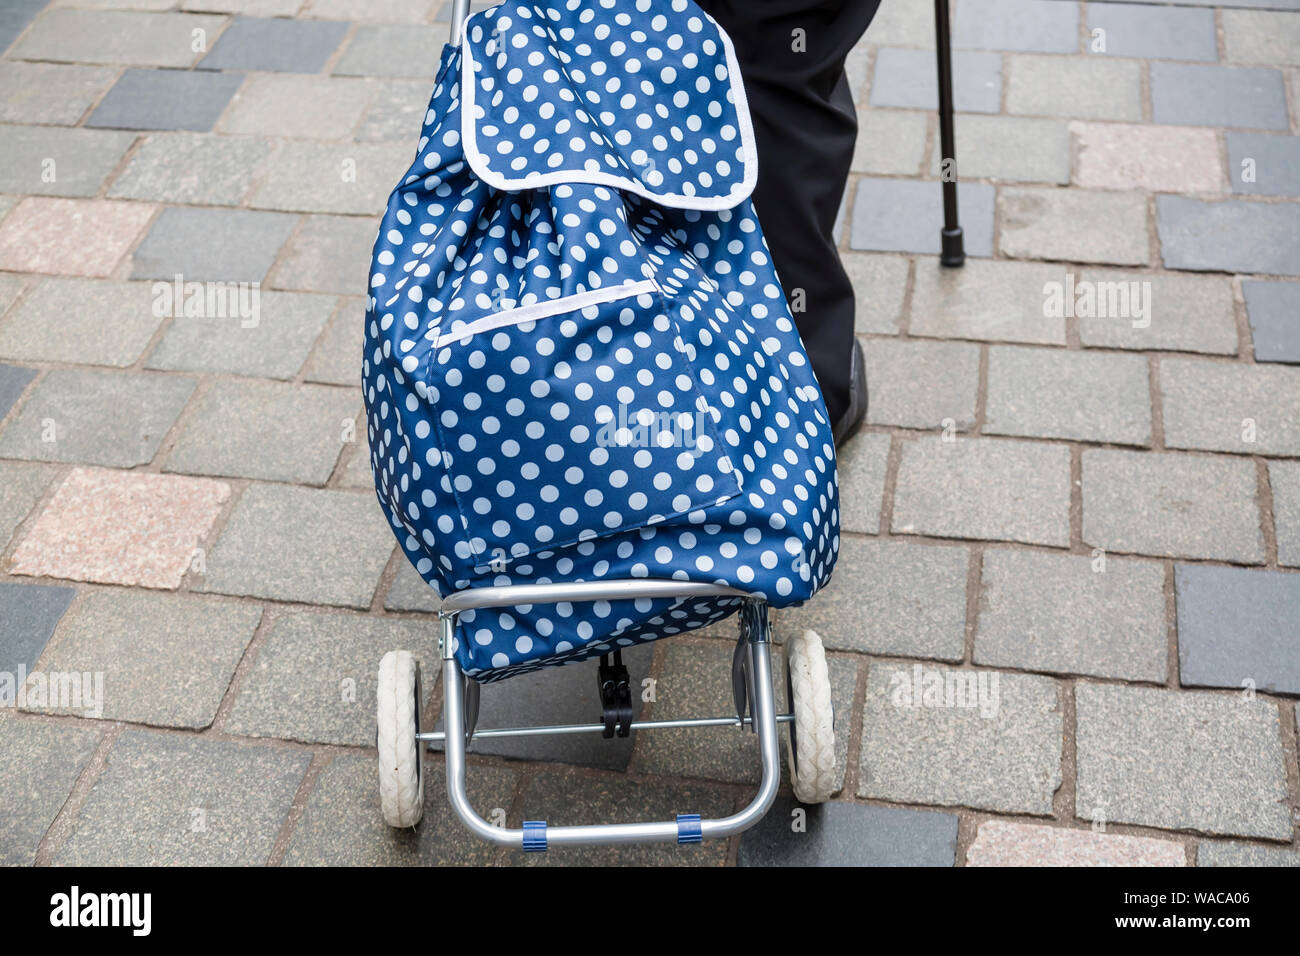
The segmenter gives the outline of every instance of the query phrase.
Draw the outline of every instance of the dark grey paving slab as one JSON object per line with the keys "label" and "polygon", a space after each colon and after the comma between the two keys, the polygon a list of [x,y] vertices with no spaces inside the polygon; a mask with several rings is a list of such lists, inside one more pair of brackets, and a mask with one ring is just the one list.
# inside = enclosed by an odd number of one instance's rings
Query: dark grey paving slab
{"label": "dark grey paving slab", "polygon": [[1242,200],[1212,202],[1176,196],[1156,196],[1157,223],[1163,258],[1166,268],[1206,271],[1300,275],[1300,258],[1293,254],[1300,242],[1300,204],[1251,202]]}
{"label": "dark grey paving slab", "polygon": [[868,423],[922,429],[968,430],[974,425],[979,376],[979,348],[974,344],[936,341],[876,339],[865,347],[866,372],[871,391],[867,419]]}
{"label": "dark grey paving slab", "polygon": [[1167,359],[1160,364],[1160,381],[1164,400],[1165,446],[1263,455],[1300,456],[1300,370],[1279,365],[1210,362],[1200,359]]}
{"label": "dark grey paving slab", "polygon": [[[0,122],[63,125],[76,125],[88,109],[114,81],[117,71],[107,67],[38,63],[0,62]],[[5,44],[2,25],[0,25],[0,50]],[[0,9],[0,24],[4,24],[4,11]]]}
{"label": "dark grey paving slab", "polygon": [[999,50],[1069,53],[1076,52],[1079,46],[1079,18],[1077,5],[1046,0],[963,0],[957,7],[952,29],[954,46]]}
{"label": "dark grey paving slab", "polygon": [[126,367],[132,365],[140,356],[164,320],[154,309],[155,294],[151,283],[72,278],[46,278],[31,290],[0,330],[0,359]]}
{"label": "dark grey paving slab", "polygon": [[[590,660],[511,678],[508,682],[484,685],[481,689],[479,727],[487,728],[599,722],[601,712],[598,693],[598,660]],[[630,737],[606,739],[596,734],[474,741],[471,752],[538,761],[580,765],[621,771],[626,769],[639,736],[634,732]],[[652,643],[624,649],[622,657],[637,697],[634,705],[639,716],[643,709],[640,699],[646,690],[645,680],[651,677]],[[436,729],[444,729],[439,716]]]}
{"label": "dark grey paving slab", "polygon": [[349,436],[360,407],[355,391],[333,387],[244,380],[214,382],[198,399],[164,464],[164,470],[181,473],[238,477],[320,486],[327,482]]}
{"label": "dark grey paving slab", "polygon": [[1109,558],[1102,562],[1090,557],[990,547],[983,555],[982,587],[973,659],[978,664],[1159,683],[1165,680],[1168,642],[1164,588],[1165,572],[1158,563]]}
{"label": "dark grey paving slab", "polygon": [[1290,840],[1292,829],[1277,705],[1264,697],[1247,699],[1244,695],[1081,683],[1075,687],[1077,723],[1077,814],[1081,819]]}
{"label": "dark grey paving slab", "polygon": [[958,818],[952,814],[838,802],[806,806],[782,795],[758,825],[742,834],[737,861],[738,866],[849,866],[882,867],[893,866],[938,867],[952,866],[955,858]]}
{"label": "dark grey paving slab", "polygon": [[[1089,52],[1114,56],[1160,59],[1175,59],[1212,62],[1218,59],[1214,10],[1107,2],[1089,6],[1087,12],[1087,31],[1089,38],[1084,42]],[[1104,30],[1104,49],[1094,48],[1094,30]]]}
{"label": "dark grey paving slab", "polygon": [[26,387],[36,376],[37,370],[20,366],[5,364],[0,364],[0,418],[7,414],[21,395]]}
{"label": "dark grey paving slab", "polygon": [[22,521],[29,515],[52,482],[54,471],[53,467],[25,462],[0,462],[0,552],[6,548],[14,532]]}
{"label": "dark grey paving slab", "polygon": [[425,25],[365,24],[357,29],[333,70],[335,74],[370,77],[379,76],[424,77],[433,78],[438,61],[435,53],[447,39],[447,30],[440,26]]}
{"label": "dark grey paving slab", "polygon": [[[858,180],[852,213],[850,245],[853,249],[938,254],[943,221],[940,183],[863,177]],[[994,187],[981,183],[963,183],[959,193],[960,216],[965,235],[966,251],[969,256],[992,256]]]}
{"label": "dark grey paving slab", "polygon": [[783,610],[780,614],[781,629],[814,629],[828,648],[879,654],[959,661],[964,653],[966,587],[969,564],[969,549],[893,539],[878,541],[842,535],[840,553],[830,584],[802,607]]}
{"label": "dark grey paving slab", "polygon": [[436,684],[440,664],[437,622],[421,622],[313,612],[292,612],[278,617],[267,626],[253,666],[241,687],[223,730],[241,735],[343,745],[370,746],[374,743],[377,674],[380,660],[390,650],[409,649],[421,664],[423,686],[427,696]]}
{"label": "dark grey paving slab", "polygon": [[1300,283],[1290,283],[1243,280],[1242,284],[1252,335],[1256,361],[1281,362],[1300,364]]}
{"label": "dark grey paving slab", "polygon": [[0,53],[7,49],[34,18],[47,4],[49,0],[13,0],[0,8]]}
{"label": "dark grey paving slab", "polygon": [[179,132],[157,134],[146,137],[136,149],[124,170],[115,179],[107,195],[112,198],[123,198],[189,205],[214,205],[235,206],[241,203],[261,165],[272,152],[272,143],[258,138]]}
{"label": "dark grey paving slab", "polygon": [[265,864],[311,759],[303,749],[129,729],[113,744],[104,769],[73,824],[73,831],[55,854],[56,864],[84,866],[245,866]]}
{"label": "dark grey paving slab", "polygon": [[837,476],[839,485],[841,526],[843,530],[875,535],[879,529],[887,462],[891,441],[889,434],[863,431],[837,451]]}
{"label": "dark grey paving slab", "polygon": [[863,716],[858,796],[905,803],[975,807],[997,811],[1043,815],[1051,812],[1052,796],[1061,783],[1062,718],[1056,681],[1044,677],[903,663],[874,662],[870,665]]}
{"label": "dark grey paving slab", "polygon": [[315,292],[325,292],[356,296],[367,294],[368,268],[378,226],[369,218],[318,215],[307,217],[287,247],[277,266],[268,279],[268,284],[274,288]]}
{"label": "dark grey paving slab", "polygon": [[[372,754],[340,754],[325,768],[309,796],[302,816],[295,826],[283,861],[285,866],[486,866],[498,861],[501,851],[467,831],[448,805],[445,788],[445,771],[441,760],[426,758],[424,816],[416,828],[396,830],[385,825],[379,808],[377,758]],[[518,776],[511,770],[471,763],[467,775],[467,789],[472,806],[487,819],[504,819],[511,805]]]}
{"label": "dark grey paving slab", "polygon": [[1228,150],[1228,169],[1234,193],[1280,196],[1300,196],[1300,137],[1229,131],[1225,134]]}
{"label": "dark grey paving slab", "polygon": [[297,220],[289,214],[241,210],[167,207],[163,210],[135,252],[132,277],[171,280],[180,273],[185,281],[208,280],[229,282],[262,281]]}
{"label": "dark grey paving slab", "polygon": [[1287,567],[1300,567],[1300,462],[1282,462],[1274,461],[1269,463],[1268,469],[1273,501],[1274,521],[1278,544],[1278,563]]}
{"label": "dark grey paving slab", "polygon": [[0,673],[16,675],[20,668],[32,670],[76,593],[75,588],[0,581],[0,617],[6,624],[0,632]]}
{"label": "dark grey paving slab", "polygon": [[1185,686],[1241,688],[1247,686],[1263,691],[1300,695],[1300,574],[1208,566],[1181,565],[1175,568],[1181,683]]}
{"label": "dark grey paving slab", "polygon": [[94,371],[70,368],[50,370],[36,387],[21,410],[0,435],[0,457],[85,463],[127,468],[150,461],[194,389],[195,381],[187,377],[113,371]]}
{"label": "dark grey paving slab", "polygon": [[[1097,305],[1077,319],[1080,339],[1085,346],[1142,350],[1162,350],[1234,355],[1239,351],[1232,278],[1228,277],[1167,273],[1140,273],[1124,270],[1086,269],[1076,277],[1076,306],[1082,283],[1087,283]],[[1127,290],[1129,306],[1125,308],[1123,291]]]}
{"label": "dark grey paving slab", "polygon": [[68,707],[55,700],[31,709],[51,713],[68,713],[161,726],[200,729],[210,726],[245,648],[251,640],[262,614],[259,606],[123,589],[90,591],[64,619],[41,664],[46,671],[103,675],[103,698],[97,713],[88,713],[85,706]]}
{"label": "dark grey paving slab", "polygon": [[[926,51],[887,47],[877,50],[874,76],[872,81],[870,103],[874,107],[895,107],[932,110],[937,108],[938,96],[934,55]],[[980,52],[960,51],[953,54],[954,109],[964,112],[997,113],[1000,107],[1002,84],[999,55]]]}
{"label": "dark grey paving slab", "polygon": [[326,327],[303,372],[305,381],[347,386],[357,388],[360,380],[360,363],[358,359],[364,349],[365,308],[362,300],[350,299],[344,301]]}
{"label": "dark grey paving slab", "polygon": [[299,20],[240,16],[229,24],[211,51],[199,64],[201,70],[237,70],[312,73],[319,72],[342,40],[349,26],[345,23],[316,20]]}
{"label": "dark grey paving slab", "polygon": [[210,130],[242,82],[242,75],[172,70],[129,69],[123,74],[87,121],[87,126],[123,129]]}
{"label": "dark grey paving slab", "polygon": [[1230,841],[1202,841],[1197,846],[1197,867],[1300,867],[1300,851],[1286,847],[1264,845]]}
{"label": "dark grey paving slab", "polygon": [[71,129],[49,126],[2,126],[0,130],[0,192],[68,196],[93,196],[130,146],[133,138],[130,134],[97,130]]}
{"label": "dark grey paving slab", "polygon": [[31,866],[42,838],[61,809],[86,762],[94,752],[99,736],[98,731],[88,726],[0,716],[0,803],[6,810],[0,817],[0,866]]}
{"label": "dark grey paving slab", "polygon": [[1273,69],[1242,68],[1163,62],[1153,62],[1150,67],[1153,122],[1162,124],[1285,130],[1289,125],[1282,73]]}
{"label": "dark grey paving slab", "polygon": [[316,604],[338,605],[367,609],[394,544],[373,494],[299,488],[279,485],[253,484],[244,491],[208,560],[207,571],[198,590]]}

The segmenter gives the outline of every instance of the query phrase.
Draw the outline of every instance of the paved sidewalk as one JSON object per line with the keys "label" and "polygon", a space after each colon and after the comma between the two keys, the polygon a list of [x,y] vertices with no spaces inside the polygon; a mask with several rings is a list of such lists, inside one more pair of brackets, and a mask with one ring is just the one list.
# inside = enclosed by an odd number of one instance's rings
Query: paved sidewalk
{"label": "paved sidewalk", "polygon": [[[869,424],[844,452],[842,555],[831,587],[807,607],[779,614],[777,630],[814,626],[828,644],[844,778],[836,802],[805,813],[786,797],[757,830],[725,844],[515,855],[480,844],[450,818],[435,756],[421,828],[395,835],[380,822],[373,761],[374,672],[384,650],[407,646],[436,672],[435,599],[397,550],[373,497],[358,382],[366,265],[385,195],[409,162],[447,26],[446,0],[12,0],[0,14],[0,699],[12,705],[14,680],[33,675],[19,706],[0,706],[0,864],[715,863],[1300,865],[1296,701],[1300,694],[1300,1],[1155,6],[1066,0],[954,0],[961,214],[971,259],[961,271],[938,267],[939,193],[930,0],[889,0],[849,63],[862,129],[838,238],[856,285],[872,390]],[[753,737],[721,729],[610,743],[564,740],[489,748],[471,760],[471,799],[489,817],[570,822],[727,813],[747,801],[758,773]],[[656,679],[647,717],[726,712],[731,625],[633,651],[633,675]],[[568,667],[486,688],[483,725],[591,718],[593,670]]]}

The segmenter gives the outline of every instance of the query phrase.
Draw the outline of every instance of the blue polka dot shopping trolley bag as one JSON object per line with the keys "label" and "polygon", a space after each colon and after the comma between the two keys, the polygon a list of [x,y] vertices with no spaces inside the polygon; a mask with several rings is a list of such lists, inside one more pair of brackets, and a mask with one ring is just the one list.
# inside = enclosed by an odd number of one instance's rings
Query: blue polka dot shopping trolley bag
{"label": "blue polka dot shopping trolley bag", "polygon": [[[374,248],[365,325],[363,379],[368,435],[378,500],[409,561],[440,596],[443,732],[429,730],[418,663],[408,651],[392,651],[379,664],[378,743],[382,812],[390,826],[411,827],[423,816],[423,751],[443,746],[449,803],[468,827],[488,841],[531,851],[572,844],[648,841],[691,843],[739,832],[761,819],[779,788],[778,725],[785,724],[796,795],[807,803],[827,799],[834,785],[832,713],[824,652],[812,631],[785,639],[787,713],[777,713],[767,608],[801,604],[828,581],[838,549],[838,500],[833,439],[825,407],[749,202],[757,172],[753,132],[734,51],[723,31],[690,0],[509,0],[471,16],[457,3],[413,163],[391,195]],[[723,819],[703,819],[685,806],[673,821],[608,825],[490,825],[467,802],[465,752],[478,738],[550,733],[605,735],[692,725],[758,735],[763,782],[747,809]],[[713,624],[737,611],[740,624],[732,677],[732,715],[686,720],[640,719],[641,696],[621,659],[621,648]],[[486,729],[476,727],[480,688],[525,672],[600,657],[592,724]]]}

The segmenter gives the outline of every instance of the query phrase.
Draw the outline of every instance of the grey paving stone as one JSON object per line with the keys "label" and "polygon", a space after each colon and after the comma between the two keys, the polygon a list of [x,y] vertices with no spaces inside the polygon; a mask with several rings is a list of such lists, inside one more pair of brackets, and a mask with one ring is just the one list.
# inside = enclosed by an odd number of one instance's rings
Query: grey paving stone
{"label": "grey paving stone", "polygon": [[[871,86],[870,105],[874,107],[898,107],[925,110],[937,109],[937,77],[933,54],[926,51],[885,47],[877,51],[874,74]],[[964,112],[997,113],[1000,107],[1002,85],[1000,56],[988,53],[959,51],[953,54],[953,88],[955,109]]]}
{"label": "grey paving stone", "polygon": [[0,364],[0,417],[5,416],[38,372],[34,369],[4,364]]}
{"label": "grey paving stone", "polygon": [[855,329],[857,333],[897,334],[908,283],[909,260],[901,256],[848,252],[841,254],[841,259],[855,290]]}
{"label": "grey paving stone", "polygon": [[[1066,121],[1026,117],[970,115],[959,116],[955,122],[957,168],[960,179],[991,179],[1007,182],[1036,182],[1066,184],[1070,181],[1071,139]],[[940,143],[936,135],[930,158],[930,174],[937,177],[940,170]]]}
{"label": "grey paving stone", "polygon": [[1001,50],[1071,53],[1078,51],[1079,18],[1077,5],[1071,3],[1061,3],[1050,0],[963,0],[957,7],[952,29],[954,46]]}
{"label": "grey paving stone", "polygon": [[971,344],[909,340],[878,339],[871,342],[865,350],[867,376],[871,389],[867,422],[922,429],[943,428],[969,429],[974,421],[979,375],[979,348]]}
{"label": "grey paving stone", "polygon": [[13,0],[0,9],[0,53],[9,47],[27,26],[46,5],[49,0]]}
{"label": "grey paving stone", "polygon": [[411,144],[357,144],[333,145],[303,142],[284,143],[270,162],[266,177],[249,202],[253,207],[279,210],[377,215],[383,212],[388,195],[406,172],[412,161]]}
{"label": "grey paving stone", "polygon": [[1043,677],[913,664],[874,662],[869,669],[863,717],[858,796],[899,802],[945,806],[966,806],[1011,813],[1050,814],[1053,794],[1061,783],[1062,716],[1056,681]]}
{"label": "grey paving stone", "polygon": [[1300,694],[1300,574],[1208,566],[1181,565],[1175,568],[1181,682],[1185,686],[1241,688],[1247,686],[1273,693]]}
{"label": "grey paving stone", "polygon": [[357,300],[345,300],[328,324],[304,371],[304,377],[307,381],[355,387],[359,387],[360,373],[360,357],[363,351],[364,329],[364,306]]}
{"label": "grey paving stone", "polygon": [[99,733],[91,727],[0,716],[0,801],[6,809],[0,820],[0,866],[31,866],[41,840],[61,809],[85,764],[97,746]]}
{"label": "grey paving stone", "polygon": [[53,480],[53,470],[46,466],[25,462],[0,462],[0,552],[7,546],[19,525],[31,514],[33,509]]}
{"label": "grey paving stone", "polygon": [[[393,611],[436,612],[441,606],[441,600],[434,588],[421,578],[409,562],[403,561],[399,565],[396,575],[385,598],[384,608]],[[358,448],[356,456],[367,460],[366,473],[371,474],[367,454]]]}
{"label": "grey paving stone", "polygon": [[1065,317],[1047,314],[1045,290],[1048,283],[1056,283],[1063,288],[1066,281],[1066,267],[1061,265],[970,259],[960,268],[945,268],[935,259],[922,258],[917,263],[910,310],[909,335],[926,337],[993,340],[1065,345]]}
{"label": "grey paving stone", "polygon": [[277,600],[367,608],[394,544],[372,494],[253,484],[244,491],[208,560],[207,574],[197,589],[218,593],[241,594]]}
{"label": "grey paving stone", "polygon": [[[1228,169],[1234,193],[1282,196],[1300,196],[1300,137],[1229,131],[1225,135],[1228,148]],[[1248,167],[1251,181],[1246,181]]]}
{"label": "grey paving stone", "polygon": [[168,472],[248,478],[323,486],[332,473],[360,406],[353,391],[323,386],[254,381],[217,381],[199,398],[163,467]]}
{"label": "grey paving stone", "polygon": [[[598,660],[589,660],[512,678],[508,684],[491,684],[482,686],[478,727],[483,728],[593,723],[599,719]],[[520,759],[581,765],[621,771],[626,769],[640,735],[634,732],[630,737],[605,739],[599,735],[566,735],[543,737],[475,740],[470,752]],[[653,644],[645,644],[623,649],[623,659],[634,688],[634,706],[639,716],[645,708],[640,700],[652,671]],[[438,730],[446,729],[440,715],[435,725]]]}
{"label": "grey paving stone", "polygon": [[891,443],[889,434],[866,432],[860,432],[837,453],[837,474],[840,492],[840,514],[841,528],[846,531],[874,534],[878,534],[888,455]]}
{"label": "grey paving stone", "polygon": [[434,54],[448,38],[444,27],[430,25],[364,24],[357,29],[333,70],[337,74],[371,77],[376,76],[434,77],[438,61]]}
{"label": "grey paving stone", "polygon": [[1142,193],[1024,187],[1002,189],[998,203],[1000,222],[1000,251],[1011,258],[1031,258],[1128,265],[1145,265],[1151,260],[1148,246],[1146,198]]}
{"label": "grey paving stone", "polygon": [[40,282],[0,328],[0,357],[21,361],[36,361],[126,367],[137,361],[163,320],[153,309],[154,296],[150,284],[105,280],[48,278]]}
{"label": "grey paving stone", "polygon": [[248,866],[265,864],[311,759],[305,750],[129,729],[113,744],[104,769],[76,819],[71,835],[55,855],[56,864],[85,866],[184,865]]}
{"label": "grey paving stone", "polygon": [[353,217],[331,216],[310,216],[292,239],[268,281],[272,287],[307,291],[330,292],[348,295],[366,294],[368,286],[368,266],[378,227],[373,220]]}
{"label": "grey paving stone", "polygon": [[35,388],[22,410],[0,434],[0,457],[73,462],[128,468],[149,462],[196,386],[192,378],[135,373],[67,369],[51,369]]}
{"label": "grey paving stone", "polygon": [[[27,283],[27,276],[12,274],[0,274],[0,317],[2,317],[9,307],[16,299]],[[5,215],[17,202],[16,198],[5,196],[0,196],[0,221]]]}
{"label": "grey paving stone", "polygon": [[994,548],[984,551],[979,617],[973,658],[977,664],[1159,683],[1165,681],[1168,643],[1163,568],[1157,563],[1110,558],[1101,563],[1091,557]]}
{"label": "grey paving stone", "polygon": [[[1084,268],[1076,277],[1074,298],[1081,342],[1086,346],[1129,349],[1182,351],[1235,355],[1239,349],[1231,278],[1216,276],[1202,276]],[[1081,288],[1085,282],[1093,304],[1081,315],[1078,307]],[[1128,290],[1128,308],[1124,304],[1123,290]]]}
{"label": "grey paving stone", "polygon": [[348,29],[347,24],[314,20],[244,17],[240,16],[230,23],[210,52],[204,57],[199,66],[204,70],[234,70],[318,73],[342,40]]}
{"label": "grey paving stone", "polygon": [[1266,64],[1272,66],[1287,65],[1300,67],[1300,22],[1293,12],[1299,8],[1292,6],[1286,13],[1279,9],[1287,4],[1271,3],[1262,5],[1274,7],[1275,11],[1225,10],[1222,16],[1226,59],[1233,62]]}
{"label": "grey paving stone", "polygon": [[[338,487],[370,490],[374,489],[373,471],[370,463],[368,444],[362,441],[357,441],[342,467],[340,477],[337,483]],[[409,610],[422,610],[422,607],[413,607]],[[408,600],[403,597],[398,597],[397,600]],[[394,582],[394,591],[397,587],[397,582]],[[414,569],[410,573],[415,574]]]}
{"label": "grey paving stone", "polygon": [[1300,369],[1277,365],[1211,362],[1195,359],[1165,359],[1160,364],[1166,447],[1196,449],[1267,455],[1300,456]]}
{"label": "grey paving stone", "polygon": [[199,10],[260,16],[294,16],[304,4],[302,0],[182,0],[181,8],[185,10]]}
{"label": "grey paving stone", "polygon": [[225,17],[174,13],[98,10],[52,9],[43,14],[10,52],[11,58],[36,60],[185,68],[193,64],[201,52],[194,49],[195,30],[210,41],[225,23]]}
{"label": "grey paving stone", "polygon": [[781,796],[756,826],[741,836],[737,866],[859,866],[864,867],[909,866],[939,867],[952,866],[955,858],[958,818],[951,814],[839,802],[804,807],[788,797]]}
{"label": "grey paving stone", "polygon": [[1278,562],[1284,566],[1300,568],[1300,462],[1270,462],[1268,468],[1273,500],[1274,519],[1278,545]]}
{"label": "grey paving stone", "polygon": [[982,433],[1101,442],[1145,446],[1151,445],[1151,408],[1147,362],[1144,356],[1011,346],[994,346],[989,349],[987,410]]}
{"label": "grey paving stone", "polygon": [[1005,540],[1065,547],[1069,543],[1069,450],[1066,446],[990,439],[959,438],[954,441],[925,437],[903,445],[893,511],[892,532],[960,538]]}
{"label": "grey paving stone", "polygon": [[920,111],[875,109],[861,112],[859,116],[859,128],[851,165],[852,171],[882,175],[917,175],[920,171],[924,160],[928,121],[926,113]]}
{"label": "grey paving stone", "polygon": [[[351,137],[374,93],[371,84],[364,79],[288,74],[261,74],[248,77],[218,124],[218,130],[225,133],[280,137],[296,139],[343,140]],[[423,55],[431,59],[431,54],[426,50]]]}
{"label": "grey paving stone", "polygon": [[1082,454],[1083,543],[1119,552],[1223,560],[1256,565],[1264,561],[1264,548],[1255,501],[1257,484],[1253,462],[1201,455],[1161,454],[1105,449],[1085,449]]}
{"label": "grey paving stone", "polygon": [[243,210],[166,207],[135,251],[132,277],[173,280],[176,275],[182,275],[185,281],[206,280],[229,282],[262,280],[293,227],[296,218],[286,214]]}
{"label": "grey paving stone", "polygon": [[45,126],[2,126],[0,130],[0,190],[14,193],[68,196],[93,196],[130,146],[134,137],[127,133]]}
{"label": "grey paving stone", "polygon": [[[427,695],[435,685],[439,673],[438,630],[434,623],[312,612],[293,612],[279,616],[268,625],[251,668],[244,680],[222,730],[233,734],[342,745],[373,746],[375,732],[376,680],[380,660],[389,650],[411,650],[421,665],[423,689]],[[429,709],[422,711],[431,724]]]}
{"label": "grey paving stone", "polygon": [[886,4],[882,3],[866,34],[866,38],[873,44],[911,46],[933,49],[935,41],[935,23],[933,6],[926,4]]}
{"label": "grey paving stone", "polygon": [[87,126],[123,129],[210,130],[242,82],[240,75],[189,71],[141,69],[131,69],[126,71],[104,98],[87,122]]}
{"label": "grey paving stone", "polygon": [[1164,265],[1171,269],[1291,275],[1300,275],[1300,260],[1293,253],[1300,240],[1300,205],[1289,203],[1267,203],[1244,201],[1209,202],[1177,196],[1156,196],[1157,223]]}
{"label": "grey paving stone", "polygon": [[[442,0],[370,0],[361,8],[352,0],[311,0],[303,14],[314,18],[348,20],[374,20],[390,23],[418,23],[427,21]],[[483,3],[478,3],[478,9],[482,9]]]}
{"label": "grey paving stone", "polygon": [[1230,127],[1285,130],[1289,125],[1282,74],[1275,70],[1159,62],[1151,63],[1152,120],[1159,124]]}
{"label": "grey paving stone", "polygon": [[[218,372],[281,379],[292,378],[303,365],[315,341],[335,307],[336,299],[331,296],[261,291],[256,321],[238,316],[218,317],[179,316],[174,319],[147,362],[148,368]],[[353,354],[355,360],[361,354],[359,346]]]}
{"label": "grey paving stone", "polygon": [[[632,767],[633,772],[724,780],[735,783],[757,784],[762,774],[756,734],[724,727],[708,729],[664,729],[642,734]],[[655,702],[650,717],[656,719],[725,715],[733,711],[730,677],[734,646],[731,640],[673,641],[663,644]],[[838,786],[842,786],[846,764],[851,707],[857,678],[856,660],[831,654],[828,658],[835,715]],[[772,647],[772,665],[778,709],[785,706],[785,664],[777,646]],[[786,742],[781,740],[782,761],[785,768]]]}
{"label": "grey paving stone", "polygon": [[839,558],[830,584],[808,604],[780,612],[780,624],[784,633],[810,628],[818,632],[827,648],[885,655],[959,661],[963,658],[969,552],[965,547],[937,546],[903,540],[870,540],[842,535]]}
{"label": "grey paving stone", "polygon": [[[31,672],[75,594],[75,589],[70,587],[39,585],[0,580],[0,616],[6,623],[0,634],[0,672],[14,677],[15,683],[20,667]],[[5,491],[4,502],[7,508],[9,501],[9,492]]]}
{"label": "grey paving stone", "polygon": [[[63,125],[76,125],[89,108],[114,81],[117,71],[106,67],[38,63],[0,62],[0,122]],[[4,46],[3,28],[0,26],[0,49]]]}
{"label": "grey paving stone", "polygon": [[417,141],[430,100],[430,86],[427,80],[398,80],[381,81],[375,98],[365,113],[355,138],[358,142],[398,142],[413,144]]}
{"label": "grey paving stone", "polygon": [[108,191],[108,197],[135,199],[189,205],[239,205],[251,186],[253,178],[272,150],[271,143],[259,139],[182,132],[155,134],[144,139]]}
{"label": "grey paving stone", "polygon": [[1131,60],[1114,60],[1092,56],[1067,57],[1028,55],[1012,55],[1008,66],[1006,110],[1013,114],[1138,121],[1143,120],[1141,63]]}
{"label": "grey paving stone", "polygon": [[[939,183],[864,177],[857,181],[851,224],[850,247],[861,250],[938,254],[942,224],[942,195]],[[959,193],[960,216],[965,235],[965,247],[968,256],[992,256],[994,187],[980,183],[964,183]]]}
{"label": "grey paving stone", "polygon": [[[614,775],[591,776],[570,771],[566,773],[543,772],[534,777],[520,800],[524,819],[543,820],[552,826],[600,822],[672,821],[678,813],[698,813],[701,817],[716,818],[729,815],[737,806],[731,792],[695,783],[686,784],[676,781],[630,781]],[[722,866],[726,863],[728,846],[726,840],[713,840],[697,845],[643,844],[609,847],[558,848],[545,853],[528,854],[511,861],[533,866]],[[518,827],[522,818],[509,821]]]}
{"label": "grey paving stone", "polygon": [[[449,807],[445,790],[445,771],[440,760],[426,759],[424,771],[425,798],[423,818],[417,828],[396,830],[385,825],[379,810],[376,759],[374,754],[340,754],[325,768],[309,796],[303,814],[293,830],[284,860],[285,866],[396,866],[400,865],[441,866],[492,865],[501,851],[467,831]],[[503,813],[509,809],[518,776],[511,770],[474,764],[467,772],[467,789],[472,806],[488,819],[498,808]]]}
{"label": "grey paving stone", "polygon": [[1197,867],[1239,867],[1243,866],[1266,867],[1300,867],[1300,852],[1286,847],[1273,847],[1228,841],[1201,841],[1197,847]]}
{"label": "grey paving stone", "polygon": [[54,700],[27,709],[198,730],[210,726],[237,666],[262,616],[260,606],[122,589],[89,591],[63,620],[41,663],[44,671],[103,675],[101,708],[70,707]]}
{"label": "grey paving stone", "polygon": [[1242,284],[1252,335],[1256,360],[1262,362],[1285,362],[1300,365],[1300,283],[1287,283],[1244,280]]}
{"label": "grey paving stone", "polygon": [[[1214,11],[1207,9],[1200,10],[1177,7],[1146,6],[1134,3],[1108,3],[1089,5],[1087,12],[1087,34],[1084,47],[1091,53],[1138,58],[1191,60],[1212,62],[1218,59]],[[1094,49],[1092,33],[1099,29],[1104,31],[1105,49]]]}
{"label": "grey paving stone", "polygon": [[1288,840],[1292,833],[1277,705],[1266,699],[1150,688],[1082,683],[1075,688],[1077,723],[1077,815],[1082,819]]}

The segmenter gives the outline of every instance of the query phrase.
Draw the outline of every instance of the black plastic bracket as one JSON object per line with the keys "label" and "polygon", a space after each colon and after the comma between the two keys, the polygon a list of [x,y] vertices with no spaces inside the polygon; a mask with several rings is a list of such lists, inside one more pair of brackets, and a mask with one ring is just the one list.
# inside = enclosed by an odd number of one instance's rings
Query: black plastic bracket
{"label": "black plastic bracket", "polygon": [[602,655],[598,672],[598,680],[602,709],[603,737],[608,739],[616,736],[623,738],[629,737],[634,717],[629,673],[621,658],[621,651],[614,651],[612,655]]}

